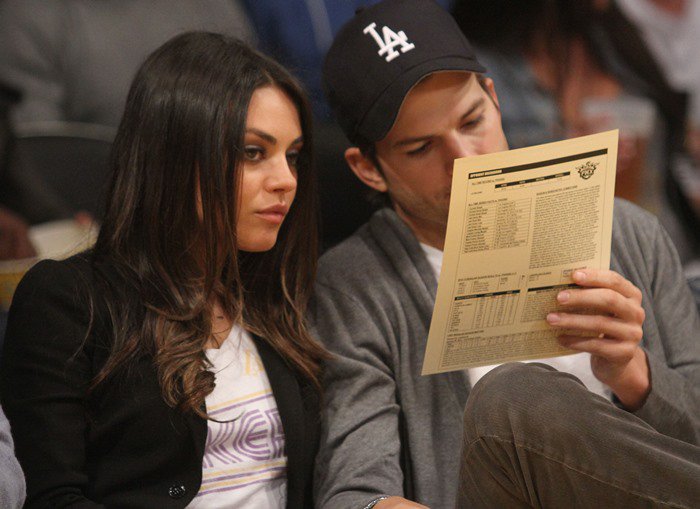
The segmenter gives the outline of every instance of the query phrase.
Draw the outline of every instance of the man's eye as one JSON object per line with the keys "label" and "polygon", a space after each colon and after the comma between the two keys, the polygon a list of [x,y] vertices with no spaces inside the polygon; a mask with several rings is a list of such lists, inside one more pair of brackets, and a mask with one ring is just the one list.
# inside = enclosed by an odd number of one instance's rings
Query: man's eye
{"label": "man's eye", "polygon": [[408,151],[407,154],[410,156],[419,155],[424,153],[427,152],[430,146],[430,142],[426,142],[414,149]]}
{"label": "man's eye", "polygon": [[251,161],[258,161],[263,159],[264,155],[264,150],[262,147],[254,146],[246,146],[244,149],[244,155],[246,160]]}
{"label": "man's eye", "polygon": [[484,119],[484,115],[482,114],[464,123],[462,126],[463,129],[467,129],[476,127],[482,123]]}

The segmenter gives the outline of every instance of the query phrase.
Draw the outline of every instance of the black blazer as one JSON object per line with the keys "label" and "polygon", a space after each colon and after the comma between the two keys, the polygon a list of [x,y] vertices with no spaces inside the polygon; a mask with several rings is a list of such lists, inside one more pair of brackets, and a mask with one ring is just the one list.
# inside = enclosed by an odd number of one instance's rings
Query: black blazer
{"label": "black blazer", "polygon": [[[36,265],[21,281],[11,307],[0,368],[0,391],[3,406],[11,423],[18,458],[27,477],[27,507],[92,507],[147,508],[185,507],[196,494],[201,483],[203,454],[207,432],[206,420],[174,410],[163,401],[156,373],[150,357],[138,359],[133,368],[86,396],[86,385],[104,363],[113,332],[105,307],[98,304],[94,307],[92,333],[86,338],[90,316],[87,296],[99,294],[93,267],[84,254],[62,262],[46,261]],[[255,341],[271,384],[285,433],[287,458],[288,508],[312,507],[311,495],[313,462],[318,443],[318,395],[308,383],[296,375],[279,355],[261,338],[255,337]],[[109,280],[117,276],[110,266],[97,265],[97,269]]]}

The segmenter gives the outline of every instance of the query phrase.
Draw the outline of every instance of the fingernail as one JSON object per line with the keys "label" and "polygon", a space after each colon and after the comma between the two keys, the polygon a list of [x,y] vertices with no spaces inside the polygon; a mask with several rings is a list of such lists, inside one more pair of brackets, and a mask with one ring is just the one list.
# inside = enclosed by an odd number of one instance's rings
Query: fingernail
{"label": "fingernail", "polygon": [[559,323],[560,319],[559,315],[555,313],[549,313],[546,318],[547,322],[551,324],[555,324]]}
{"label": "fingernail", "polygon": [[570,297],[570,293],[567,291],[562,291],[564,292],[560,292],[557,296],[557,300],[561,303],[564,303],[568,301]]}
{"label": "fingernail", "polygon": [[575,271],[573,275],[574,279],[575,279],[582,282],[583,280],[584,282],[586,278],[586,274],[584,272],[580,271]]}

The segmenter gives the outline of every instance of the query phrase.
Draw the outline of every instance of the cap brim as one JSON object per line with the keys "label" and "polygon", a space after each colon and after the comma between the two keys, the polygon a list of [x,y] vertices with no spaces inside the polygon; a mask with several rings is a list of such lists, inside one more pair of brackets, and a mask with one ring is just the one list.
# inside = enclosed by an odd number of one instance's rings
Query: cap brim
{"label": "cap brim", "polygon": [[395,122],[402,104],[409,91],[424,77],[435,72],[444,71],[458,71],[484,73],[486,69],[473,59],[462,56],[445,56],[424,62],[402,72],[379,96],[358,126],[357,133],[363,138],[370,141],[379,141],[386,136]]}

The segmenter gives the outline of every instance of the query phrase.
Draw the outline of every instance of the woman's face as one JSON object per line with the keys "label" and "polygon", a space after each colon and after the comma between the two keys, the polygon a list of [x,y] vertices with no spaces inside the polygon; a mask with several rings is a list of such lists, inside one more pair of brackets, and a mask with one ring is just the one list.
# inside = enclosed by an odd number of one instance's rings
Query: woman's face
{"label": "woman's face", "polygon": [[294,199],[297,185],[297,160],[303,144],[300,118],[296,106],[282,90],[274,86],[264,86],[256,90],[252,96],[247,116],[244,146],[245,146],[238,209],[237,230],[238,248],[243,251],[256,252],[267,251],[274,246],[280,228]]}

